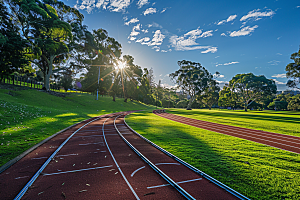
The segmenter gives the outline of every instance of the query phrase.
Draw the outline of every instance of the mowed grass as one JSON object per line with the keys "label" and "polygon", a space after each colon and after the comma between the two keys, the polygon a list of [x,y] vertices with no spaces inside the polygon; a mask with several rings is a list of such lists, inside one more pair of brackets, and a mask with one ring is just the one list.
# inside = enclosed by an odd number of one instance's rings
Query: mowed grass
{"label": "mowed grass", "polygon": [[168,112],[174,114],[190,118],[206,121],[229,125],[247,128],[266,131],[278,133],[283,134],[296,136],[300,137],[300,112],[294,111],[275,111],[271,110],[259,111],[252,111],[250,110],[247,112],[240,110],[233,111],[229,110],[222,110],[216,109],[212,110],[204,109],[195,109],[191,111],[182,109],[168,109]]}
{"label": "mowed grass", "polygon": [[[143,112],[133,113],[126,117],[127,123],[138,132],[150,140],[168,151],[229,186],[239,192],[252,199],[265,199],[263,200],[287,199],[291,200],[300,199],[300,156],[297,154],[249,141],[201,129],[162,118],[153,114],[148,111]],[[175,110],[171,109],[171,113],[183,113],[190,116],[200,112],[196,110],[191,111]],[[284,129],[288,133],[288,127],[280,126],[280,130],[271,129],[275,132],[279,132]],[[269,120],[263,120],[262,115],[260,120],[256,118],[256,122],[261,120],[265,122],[257,127],[263,127]],[[233,124],[234,119],[227,117],[223,122]],[[205,114],[206,118],[201,120],[214,119],[209,114]],[[251,115],[249,111],[247,119],[251,119]],[[217,113],[214,111],[210,111],[206,110],[205,112]],[[242,123],[241,118],[236,124]],[[222,122],[221,117],[219,117],[218,122]],[[229,115],[236,112],[228,112]],[[226,116],[225,110],[222,115]],[[240,113],[244,116],[244,111]],[[268,118],[272,116],[270,112]],[[294,127],[299,126],[297,123]]]}
{"label": "mowed grass", "polygon": [[123,102],[124,99],[120,99],[116,98],[116,102],[113,102],[111,97],[99,97],[98,101],[95,100],[95,96],[84,94],[70,93],[65,97],[59,97],[43,92],[32,89],[22,90],[15,90],[0,89],[0,166],[17,156],[29,148],[55,133],[76,123],[89,118],[105,114],[131,110],[143,110],[155,107],[150,107],[137,102]]}

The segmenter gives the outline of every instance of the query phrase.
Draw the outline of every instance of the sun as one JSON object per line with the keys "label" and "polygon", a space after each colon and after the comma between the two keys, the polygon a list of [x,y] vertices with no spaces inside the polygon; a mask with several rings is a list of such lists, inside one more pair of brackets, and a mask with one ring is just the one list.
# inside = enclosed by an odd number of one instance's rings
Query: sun
{"label": "sun", "polygon": [[127,67],[126,64],[126,63],[119,61],[117,63],[117,68],[121,70],[122,70]]}

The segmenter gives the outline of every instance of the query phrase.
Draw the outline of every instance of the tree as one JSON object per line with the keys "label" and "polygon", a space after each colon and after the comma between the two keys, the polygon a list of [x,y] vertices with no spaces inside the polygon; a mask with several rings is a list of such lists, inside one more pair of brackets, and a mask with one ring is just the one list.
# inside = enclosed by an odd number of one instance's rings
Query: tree
{"label": "tree", "polygon": [[190,98],[189,102],[187,106],[187,110],[190,110],[192,104],[196,98],[196,96],[201,94],[205,89],[209,87],[209,85],[213,80],[213,76],[199,63],[183,60],[178,62],[179,67],[180,65],[180,69],[169,75],[175,82],[178,86],[180,88],[187,92],[190,97]]}
{"label": "tree", "polygon": [[232,91],[231,90],[228,86],[224,86],[222,90],[219,93],[218,106],[221,107],[228,107],[237,108],[238,104],[237,103],[237,94]]}
{"label": "tree", "polygon": [[5,75],[10,75],[15,72],[25,73],[25,71],[29,72],[31,68],[28,64],[28,59],[27,59],[24,51],[27,46],[26,44],[26,40],[22,39],[22,37],[18,34],[19,28],[15,26],[9,13],[5,5],[2,0],[0,0],[0,18],[1,22],[0,27],[0,83]]}
{"label": "tree", "polygon": [[288,80],[287,85],[288,87],[295,88],[299,90],[300,90],[300,87],[298,86],[300,83],[300,49],[299,47],[299,51],[292,54],[291,55],[290,59],[294,60],[294,62],[287,65],[285,69],[287,71],[286,76],[288,78],[292,80]]}
{"label": "tree", "polygon": [[274,80],[268,79],[263,75],[256,76],[251,73],[247,73],[249,74],[238,74],[230,80],[229,85],[229,86],[233,92],[237,94],[238,98],[244,105],[245,112],[246,110],[247,112],[247,108],[253,101],[258,101],[263,98],[263,97],[271,94],[275,94],[277,90],[277,87]]}
{"label": "tree", "polygon": [[55,63],[62,60],[61,58],[69,52],[68,43],[70,43],[72,39],[71,27],[69,22],[72,20],[82,21],[83,16],[77,10],[66,5],[62,2],[54,0],[35,0],[19,1],[13,0],[8,2],[11,11],[15,17],[14,20],[20,29],[20,33],[26,40],[29,45],[30,43],[30,48],[27,48],[27,54],[30,55],[31,61],[38,66],[43,73],[44,77],[44,88],[48,91],[50,87],[50,76],[52,75]]}
{"label": "tree", "polygon": [[300,110],[300,96],[299,94],[294,96],[293,97],[292,96],[288,105],[288,109],[291,110]]}
{"label": "tree", "polygon": [[219,94],[220,88],[215,80],[212,80],[210,83],[208,88],[206,88],[203,94],[199,95],[197,99],[201,102],[205,104],[209,109],[210,111],[213,105],[218,105]]}
{"label": "tree", "polygon": [[65,87],[64,88],[64,89],[67,93],[68,89],[71,89],[72,87],[73,78],[72,77],[72,72],[68,70],[64,72],[63,71],[61,78],[60,76],[59,86]]}

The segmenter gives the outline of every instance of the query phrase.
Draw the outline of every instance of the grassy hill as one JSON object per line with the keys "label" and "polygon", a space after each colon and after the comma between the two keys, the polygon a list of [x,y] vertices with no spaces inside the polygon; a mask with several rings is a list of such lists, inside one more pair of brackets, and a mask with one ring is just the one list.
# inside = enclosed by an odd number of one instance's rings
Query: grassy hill
{"label": "grassy hill", "polygon": [[29,148],[57,132],[71,125],[86,119],[105,114],[133,110],[145,110],[155,108],[136,102],[129,102],[125,103],[122,99],[116,99],[116,102],[113,102],[111,97],[99,97],[99,101],[96,101],[94,96],[88,94],[74,93],[68,93],[64,96],[61,97],[49,94],[45,92],[24,87],[2,86],[0,93],[0,167],[4,164]]}

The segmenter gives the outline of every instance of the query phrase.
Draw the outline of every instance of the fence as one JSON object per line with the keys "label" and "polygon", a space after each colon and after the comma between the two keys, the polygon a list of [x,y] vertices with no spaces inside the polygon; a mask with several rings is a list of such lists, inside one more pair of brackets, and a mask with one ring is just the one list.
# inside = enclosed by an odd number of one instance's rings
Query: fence
{"label": "fence", "polygon": [[[16,75],[11,76],[4,76],[1,83],[14,85],[28,87],[32,88],[41,89],[43,88],[43,83],[35,80],[30,80],[29,78],[25,78],[20,76],[14,76]],[[50,84],[50,90],[58,92],[65,92],[65,91],[60,89],[56,84]],[[68,92],[83,93],[82,91],[72,90],[68,90]],[[85,91],[84,93],[86,93]]]}

